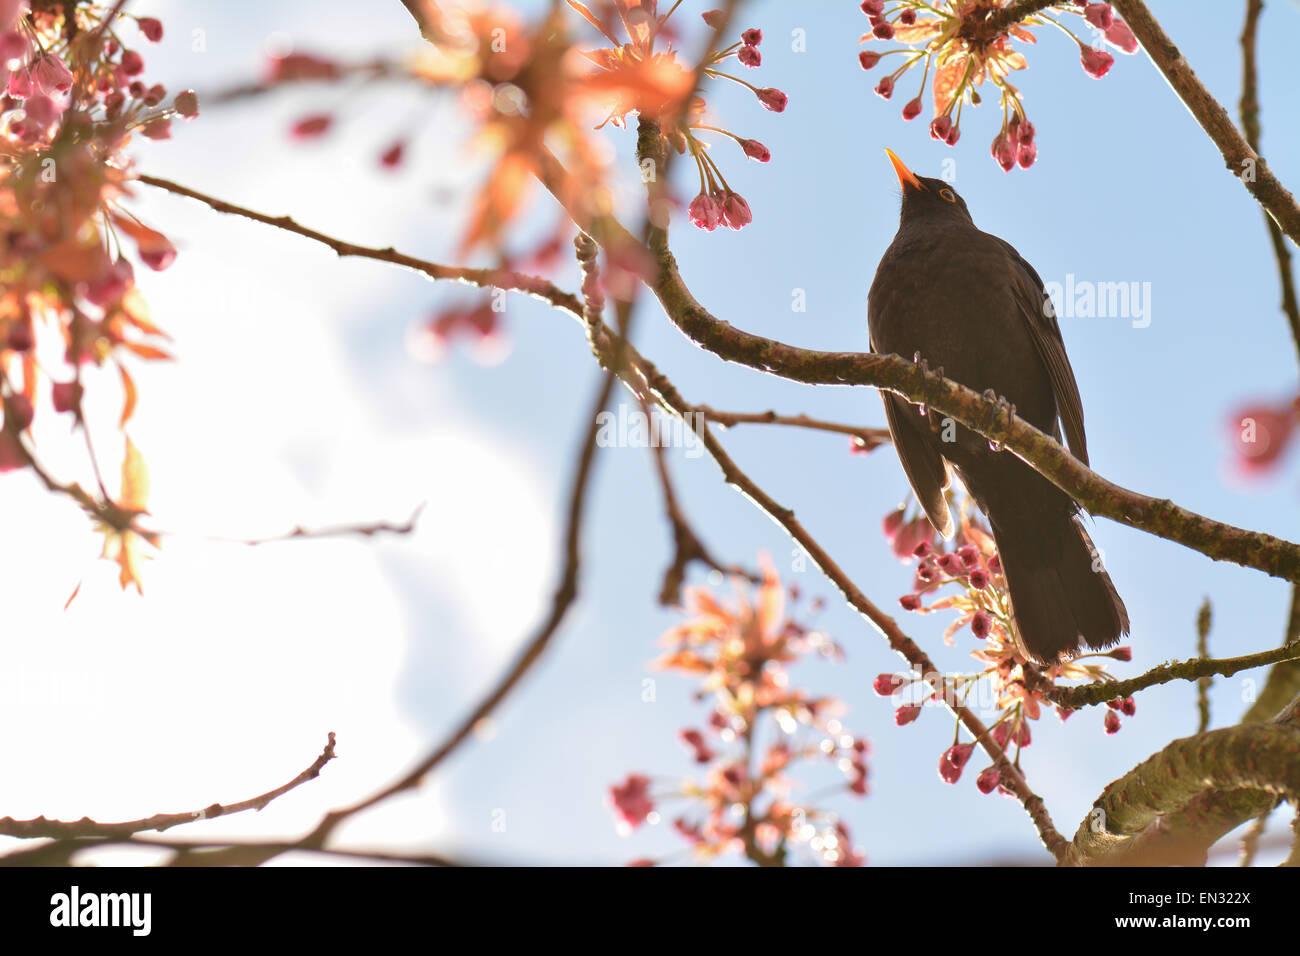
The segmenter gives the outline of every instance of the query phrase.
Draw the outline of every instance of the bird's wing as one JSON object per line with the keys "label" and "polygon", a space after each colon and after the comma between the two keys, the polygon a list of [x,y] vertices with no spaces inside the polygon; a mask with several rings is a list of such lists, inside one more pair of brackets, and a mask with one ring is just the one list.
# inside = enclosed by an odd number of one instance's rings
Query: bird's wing
{"label": "bird's wing", "polygon": [[932,525],[945,540],[951,538],[954,532],[954,523],[943,492],[949,483],[949,472],[946,464],[933,445],[933,440],[924,432],[921,418],[916,407],[893,393],[881,391],[888,427],[897,453],[910,484]]}
{"label": "bird's wing", "polygon": [[997,237],[991,237],[1001,244],[1020,268],[1016,286],[1017,300],[1037,351],[1048,371],[1060,418],[1070,450],[1085,465],[1088,461],[1082,402],[1074,374],[1065,350],[1063,339],[1054,310],[1050,306],[1044,284],[1036,271],[1009,243]]}

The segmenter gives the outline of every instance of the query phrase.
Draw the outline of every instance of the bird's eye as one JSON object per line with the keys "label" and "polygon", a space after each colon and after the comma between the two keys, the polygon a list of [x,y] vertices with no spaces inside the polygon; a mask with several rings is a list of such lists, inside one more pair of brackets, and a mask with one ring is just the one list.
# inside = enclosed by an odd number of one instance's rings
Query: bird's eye
{"label": "bird's eye", "polygon": [[950,203],[956,203],[956,198],[955,193],[949,188],[944,188],[940,190],[939,195],[946,201]]}

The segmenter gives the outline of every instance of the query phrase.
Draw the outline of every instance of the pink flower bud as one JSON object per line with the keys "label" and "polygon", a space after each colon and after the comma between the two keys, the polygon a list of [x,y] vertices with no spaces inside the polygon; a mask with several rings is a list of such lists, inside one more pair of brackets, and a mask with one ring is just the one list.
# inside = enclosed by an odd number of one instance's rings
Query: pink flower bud
{"label": "pink flower bud", "polygon": [[1055,709],[1059,720],[1062,722],[1066,721],[1075,711],[1074,709],[1062,707],[1058,705]]}
{"label": "pink flower bud", "polygon": [[771,157],[770,150],[759,141],[751,139],[740,139],[739,144],[744,152],[748,157],[763,163],[769,162]]}
{"label": "pink flower bud", "polygon": [[1126,716],[1134,716],[1136,709],[1136,705],[1134,697],[1130,696],[1123,699],[1120,703],[1120,711]]}
{"label": "pink flower bud", "polygon": [[912,25],[916,22],[917,14],[915,8],[906,8],[899,13],[899,22],[904,25]]}
{"label": "pink flower bud", "polygon": [[994,791],[1000,782],[1001,772],[996,766],[992,766],[981,772],[977,779],[977,786],[981,793],[988,794]]}
{"label": "pink flower bud", "polygon": [[142,56],[137,52],[133,50],[126,50],[122,52],[121,65],[123,70],[127,76],[136,76],[143,72],[144,68],[144,61]]}
{"label": "pink flower bud", "polygon": [[721,9],[716,9],[700,14],[706,25],[716,30],[720,28],[723,24],[724,18],[724,13]]}
{"label": "pink flower bud", "polygon": [[1127,24],[1122,20],[1115,18],[1110,28],[1105,31],[1106,41],[1117,48],[1128,54],[1136,53],[1139,47],[1138,41]]}
{"label": "pink flower bud", "polygon": [[1010,170],[1016,166],[1017,147],[1012,137],[1007,133],[1000,133],[993,141],[991,147],[991,154],[1000,167],[1006,172]]}
{"label": "pink flower bud", "polygon": [[156,140],[165,140],[171,138],[171,119],[165,117],[150,121],[141,128],[141,132],[145,137]]}
{"label": "pink flower bud", "polygon": [[762,33],[760,29],[752,28],[744,31],[741,35],[742,42],[746,45],[756,47],[760,45],[762,40]]}
{"label": "pink flower bud", "polygon": [[895,720],[896,726],[904,726],[916,720],[921,710],[921,704],[911,704],[898,707],[895,712]]}
{"label": "pink flower bud", "polygon": [[873,690],[879,696],[886,697],[890,696],[906,683],[905,679],[901,675],[893,674],[886,674],[882,673],[877,676],[873,683]]}
{"label": "pink flower bud", "polygon": [[874,89],[876,94],[885,99],[889,99],[892,95],[894,87],[894,78],[887,76],[880,80]]}
{"label": "pink flower bud", "polygon": [[904,105],[902,112],[903,119],[910,121],[920,114],[922,107],[922,101],[919,95]]}
{"label": "pink flower bud", "polygon": [[392,169],[398,167],[403,160],[405,147],[405,142],[400,139],[389,146],[380,156],[380,164],[385,168]]}
{"label": "pink flower bud", "polygon": [[752,221],[752,213],[746,201],[738,194],[732,192],[726,194],[723,206],[723,222],[733,230],[739,230]]}
{"label": "pink flower bud", "polygon": [[899,602],[903,609],[909,611],[915,611],[921,607],[920,598],[917,594],[907,594],[899,597]]}
{"label": "pink flower bud", "polygon": [[981,640],[986,639],[990,632],[992,620],[989,614],[984,609],[976,612],[971,621],[971,629],[975,637]]}
{"label": "pink flower bud", "polygon": [[1027,721],[1022,720],[1019,726],[1018,742],[1021,747],[1026,747],[1030,745],[1032,741],[1031,733],[1029,725]]}
{"label": "pink flower bud", "polygon": [[722,221],[722,208],[715,198],[707,193],[702,192],[693,199],[688,208],[688,214],[693,225],[708,231],[713,231]]}
{"label": "pink flower bud", "polygon": [[54,383],[52,387],[52,403],[57,412],[66,412],[74,410],[80,405],[83,389],[81,384],[75,381],[60,383]]}
{"label": "pink flower bud", "polygon": [[28,70],[23,67],[9,74],[6,90],[8,96],[17,99],[25,99],[32,94],[33,86],[31,76]]}
{"label": "pink flower bud", "polygon": [[967,544],[958,548],[957,553],[964,565],[968,568],[973,568],[977,566],[979,562],[979,551],[975,546]]}
{"label": "pink flower bud", "polygon": [[869,70],[875,66],[880,61],[882,54],[873,51],[863,50],[858,56],[861,67],[865,70]]}
{"label": "pink flower bud", "polygon": [[884,4],[885,0],[864,0],[860,6],[863,12],[870,17],[879,17],[883,12]]}
{"label": "pink flower bud", "polygon": [[1000,747],[1005,748],[1008,742],[1010,733],[1010,725],[1005,721],[992,728],[991,735],[994,741]]}
{"label": "pink flower bud", "polygon": [[303,140],[316,138],[324,134],[332,126],[333,118],[330,114],[312,114],[298,120],[291,128],[291,135],[294,139]]}
{"label": "pink flower bud", "polygon": [[884,20],[880,20],[875,22],[872,28],[872,32],[875,37],[886,40],[892,39],[894,35],[894,28],[891,24]]}
{"label": "pink flower bud", "polygon": [[1081,49],[1081,62],[1084,69],[1089,75],[1095,78],[1102,78],[1113,65],[1114,57],[1100,49],[1084,46]]}
{"label": "pink flower bud", "polygon": [[988,568],[990,572],[996,574],[1001,573],[1002,569],[999,555],[995,553],[988,559]]}
{"label": "pink flower bud", "polygon": [[756,95],[764,107],[775,112],[783,112],[787,106],[788,100],[788,96],[783,92],[774,88],[765,88],[757,91]]}
{"label": "pink flower bud", "polygon": [[946,783],[953,784],[957,782],[974,749],[974,743],[954,744],[942,755],[939,766],[939,772],[941,777]]}
{"label": "pink flower bud", "polygon": [[160,42],[163,36],[163,24],[159,19],[152,17],[143,17],[138,19],[138,25],[141,31],[148,40],[155,43]]}
{"label": "pink flower bud", "polygon": [[1026,169],[1033,165],[1037,157],[1037,148],[1036,143],[1023,143],[1019,146],[1017,154],[1017,162],[1020,167]]}
{"label": "pink flower bud", "polygon": [[147,266],[156,271],[162,271],[168,268],[176,258],[177,253],[173,244],[163,235],[156,232],[137,241],[137,249],[141,259]]}
{"label": "pink flower bud", "polygon": [[28,397],[20,393],[13,393],[5,403],[5,428],[16,432],[26,429],[32,422],[34,415],[34,409],[32,403]]}
{"label": "pink flower bud", "polygon": [[1132,650],[1130,646],[1123,646],[1113,650],[1107,655],[1114,659],[1127,662],[1132,660]]}
{"label": "pink flower bud", "polygon": [[969,584],[974,590],[981,591],[985,589],[989,586],[989,576],[983,569],[977,568],[970,572],[969,579]]}
{"label": "pink flower bud", "polygon": [[192,90],[187,90],[175,96],[174,107],[179,115],[187,119],[195,118],[199,113],[199,108],[196,93]]}
{"label": "pink flower bud", "polygon": [[944,114],[933,119],[930,124],[930,134],[933,139],[942,141],[945,140],[952,127],[952,121],[950,115]]}
{"label": "pink flower bud", "polygon": [[905,509],[901,507],[896,510],[886,515],[882,520],[882,532],[887,539],[893,540],[902,526],[905,515]]}
{"label": "pink flower bud", "polygon": [[37,62],[33,71],[33,78],[38,87],[48,94],[64,94],[70,90],[74,81],[74,77],[72,73],[60,58],[52,55],[46,55]]}
{"label": "pink flower bud", "polygon": [[1104,729],[1106,734],[1111,735],[1117,733],[1121,726],[1121,721],[1118,715],[1112,710],[1107,710],[1104,719]]}
{"label": "pink flower bud", "polygon": [[744,65],[750,68],[758,67],[761,63],[761,53],[757,48],[751,45],[743,45],[737,52],[737,59]]}
{"label": "pink flower bud", "polygon": [[1109,3],[1101,2],[1090,2],[1085,4],[1084,15],[1088,22],[1099,29],[1106,31],[1112,26],[1114,19],[1113,11]]}
{"label": "pink flower bud", "polygon": [[955,145],[960,136],[960,127],[954,124],[948,131],[946,136],[944,138],[945,143],[949,146]]}

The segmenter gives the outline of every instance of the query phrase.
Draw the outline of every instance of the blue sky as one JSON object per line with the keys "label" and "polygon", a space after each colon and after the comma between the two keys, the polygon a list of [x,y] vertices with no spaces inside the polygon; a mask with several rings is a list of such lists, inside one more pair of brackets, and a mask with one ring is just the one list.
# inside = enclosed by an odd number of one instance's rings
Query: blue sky
{"label": "blue sky", "polygon": [[[458,351],[436,366],[418,364],[405,346],[410,329],[436,308],[468,297],[378,264],[339,260],[302,240],[142,189],[134,208],[182,247],[173,269],[141,280],[158,322],[177,337],[178,366],[146,373],[137,441],[153,463],[160,517],[213,533],[273,533],[293,524],[404,517],[421,499],[430,502],[413,540],[293,544],[250,553],[182,539],[163,547],[140,600],[92,577],[74,623],[59,609],[77,578],[54,548],[91,552],[84,529],[46,509],[26,529],[46,555],[32,569],[54,582],[23,598],[29,634],[92,640],[107,661],[140,639],[170,649],[143,687],[179,677],[200,700],[168,699],[205,748],[222,741],[233,766],[255,751],[264,774],[294,774],[337,718],[344,785],[303,790],[265,826],[302,827],[347,796],[391,779],[466,712],[506,665],[548,600],[576,440],[598,374],[576,324],[530,300],[511,298],[506,313],[512,351],[489,368]],[[1261,214],[1149,60],[1122,56],[1100,82],[1085,75],[1069,38],[1043,29],[1019,83],[1041,148],[1035,167],[1005,175],[987,155],[998,121],[993,103],[966,113],[960,144],[946,148],[898,115],[914,76],[886,103],[855,58],[866,21],[854,2],[750,3],[740,25],[764,29],[763,66],[745,78],[786,90],[791,106],[773,115],[737,86],[708,91],[722,125],[766,143],[774,159],[760,166],[719,140],[714,155],[755,212],[751,227],[707,234],[675,221],[671,243],[697,299],[737,327],[809,348],[866,349],[866,290],[897,225],[898,186],[882,149],[888,145],[922,176],[951,171],[979,226],[1012,242],[1047,281],[1150,282],[1151,322],[1064,317],[1062,328],[1084,400],[1093,468],[1114,481],[1228,522],[1294,539],[1300,534],[1296,461],[1267,482],[1244,484],[1227,475],[1226,416],[1243,401],[1294,395],[1297,368]],[[675,733],[705,718],[686,679],[659,674],[654,704],[641,695],[657,636],[678,618],[655,603],[671,544],[647,450],[611,447],[602,453],[590,506],[581,597],[550,651],[496,715],[491,735],[466,743],[429,788],[356,836],[505,862],[611,863],[680,850],[665,823],[620,837],[605,806],[605,788],[631,771],[676,778],[692,770]],[[448,259],[471,175],[454,112],[403,91],[317,88],[205,112],[168,142],[140,144],[140,169],[361,242]],[[871,796],[833,800],[874,864],[946,864],[1044,856],[1018,803],[940,782],[935,769],[954,727],[939,710],[900,730],[869,683],[899,661],[815,570],[791,572],[792,545],[770,521],[723,483],[715,465],[675,449],[669,459],[684,507],[702,538],[723,560],[750,563],[767,550],[788,582],[829,601],[816,623],[846,647],[846,662],[800,665],[795,681],[848,702],[847,725],[873,742]],[[943,621],[897,610],[912,573],[892,559],[878,523],[905,495],[905,479],[891,450],[853,457],[837,436],[753,426],[723,436],[734,458],[813,532],[842,567],[946,668],[966,668],[972,637],[942,647]],[[1112,668],[1123,677],[1195,651],[1195,611],[1206,594],[1214,604],[1213,653],[1227,656],[1272,647],[1280,640],[1290,590],[1283,583],[1102,520],[1093,533],[1132,617],[1134,662]],[[152,76],[173,88],[215,89],[259,73],[267,49],[285,45],[348,57],[411,47],[415,31],[399,4],[310,3],[241,3],[139,3],[164,17],[169,38],[148,55]],[[1193,687],[1173,684],[1146,692],[1118,736],[1103,735],[1100,710],[1041,721],[1022,762],[1061,830],[1070,835],[1106,783],[1197,723]],[[689,343],[649,303],[641,310],[636,341],[692,402],[883,425],[878,396],[865,389],[806,387],[723,363]],[[1235,116],[1240,80],[1238,9],[1203,2],[1151,4],[1202,80]],[[1258,41],[1264,153],[1283,183],[1300,183],[1300,133],[1286,121],[1295,5],[1269,4]],[[212,792],[211,760],[181,760],[184,769],[97,785],[94,802],[144,816],[171,777],[176,801],[236,798]],[[226,597],[201,606],[242,650],[218,665],[195,622],[196,578]],[[340,107],[344,126],[318,146],[290,145],[284,130],[300,114]],[[408,123],[425,124],[400,175],[381,175],[374,157]],[[1214,723],[1235,722],[1255,672],[1215,683]],[[234,728],[213,687],[215,666],[227,694],[284,704]],[[139,715],[121,719],[123,760],[155,768],[161,755],[129,733]],[[128,695],[109,690],[94,713],[108,720]],[[25,486],[10,508],[35,508],[40,492]],[[608,138],[625,158],[634,134],[610,129]],[[92,715],[75,711],[66,721],[68,740]],[[805,32],[806,53],[790,49],[794,30]],[[795,290],[805,290],[806,312],[791,310]],[[32,671],[53,664],[33,650]]]}

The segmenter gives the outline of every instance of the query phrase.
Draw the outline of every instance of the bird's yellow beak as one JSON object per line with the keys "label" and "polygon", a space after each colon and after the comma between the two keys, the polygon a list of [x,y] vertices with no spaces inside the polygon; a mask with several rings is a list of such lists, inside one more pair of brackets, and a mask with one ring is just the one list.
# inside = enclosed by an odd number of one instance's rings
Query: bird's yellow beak
{"label": "bird's yellow beak", "polygon": [[909,187],[925,191],[925,186],[891,149],[886,148],[885,150],[905,191]]}

